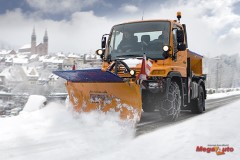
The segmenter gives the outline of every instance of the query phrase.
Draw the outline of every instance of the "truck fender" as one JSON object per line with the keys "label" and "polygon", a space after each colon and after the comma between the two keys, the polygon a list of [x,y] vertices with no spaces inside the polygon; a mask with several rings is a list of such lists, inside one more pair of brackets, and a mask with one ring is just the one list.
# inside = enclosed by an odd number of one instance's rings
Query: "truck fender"
{"label": "truck fender", "polygon": [[198,86],[202,86],[203,87],[204,95],[205,100],[207,96],[206,92],[205,85],[205,84],[204,80],[200,79],[198,82]]}
{"label": "truck fender", "polygon": [[173,77],[177,77],[181,78],[183,76],[178,72],[170,72],[167,77],[172,78]]}

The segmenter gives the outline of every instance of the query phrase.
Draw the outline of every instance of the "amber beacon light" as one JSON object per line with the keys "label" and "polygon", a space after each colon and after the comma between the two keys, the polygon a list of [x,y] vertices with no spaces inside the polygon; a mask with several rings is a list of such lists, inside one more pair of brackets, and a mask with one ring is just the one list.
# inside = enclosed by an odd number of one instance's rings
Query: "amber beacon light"
{"label": "amber beacon light", "polygon": [[181,12],[179,12],[181,11],[177,12],[177,18],[180,24],[181,15]]}

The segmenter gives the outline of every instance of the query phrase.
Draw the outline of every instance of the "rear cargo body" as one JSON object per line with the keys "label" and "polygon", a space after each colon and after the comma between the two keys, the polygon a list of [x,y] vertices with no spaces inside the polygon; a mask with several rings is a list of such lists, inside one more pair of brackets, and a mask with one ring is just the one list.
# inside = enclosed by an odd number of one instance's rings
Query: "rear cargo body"
{"label": "rear cargo body", "polygon": [[187,55],[188,58],[190,58],[191,64],[191,66],[190,67],[194,74],[194,75],[198,76],[202,76],[203,75],[202,66],[202,62],[203,56],[202,56],[198,54],[188,50]]}

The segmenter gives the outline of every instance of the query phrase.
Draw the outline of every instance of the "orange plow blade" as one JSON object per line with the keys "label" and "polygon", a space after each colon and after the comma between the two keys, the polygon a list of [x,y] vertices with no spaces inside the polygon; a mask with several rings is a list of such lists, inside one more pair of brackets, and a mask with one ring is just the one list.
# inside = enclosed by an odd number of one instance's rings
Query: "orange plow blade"
{"label": "orange plow blade", "polygon": [[82,71],[59,71],[53,72],[63,78],[69,80],[65,84],[67,89],[70,101],[74,108],[78,112],[88,112],[94,110],[100,110],[104,112],[114,111],[119,112],[121,119],[130,119],[135,121],[139,121],[141,116],[142,106],[140,87],[134,82],[123,82],[123,80],[110,72],[104,72],[100,70],[84,70],[84,74]]}
{"label": "orange plow blade", "polygon": [[121,118],[126,119],[135,119],[135,118],[139,119],[141,112],[141,99],[140,90],[138,86],[134,83],[130,84],[126,83],[81,83],[67,82],[66,85],[68,92],[70,101],[74,107],[76,111],[88,112],[92,110],[101,110],[105,112],[112,110],[120,113]]}

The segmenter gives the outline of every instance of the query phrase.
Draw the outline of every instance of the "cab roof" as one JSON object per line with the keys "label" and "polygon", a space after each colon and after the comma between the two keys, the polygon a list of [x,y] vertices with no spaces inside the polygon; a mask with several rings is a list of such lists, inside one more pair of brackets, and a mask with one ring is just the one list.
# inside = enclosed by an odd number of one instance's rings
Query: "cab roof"
{"label": "cab roof", "polygon": [[148,20],[143,20],[131,21],[120,23],[113,26],[125,24],[135,23],[148,22],[160,22],[167,21],[171,23],[178,23],[180,26],[181,24],[177,22],[177,20],[162,19],[152,19]]}

